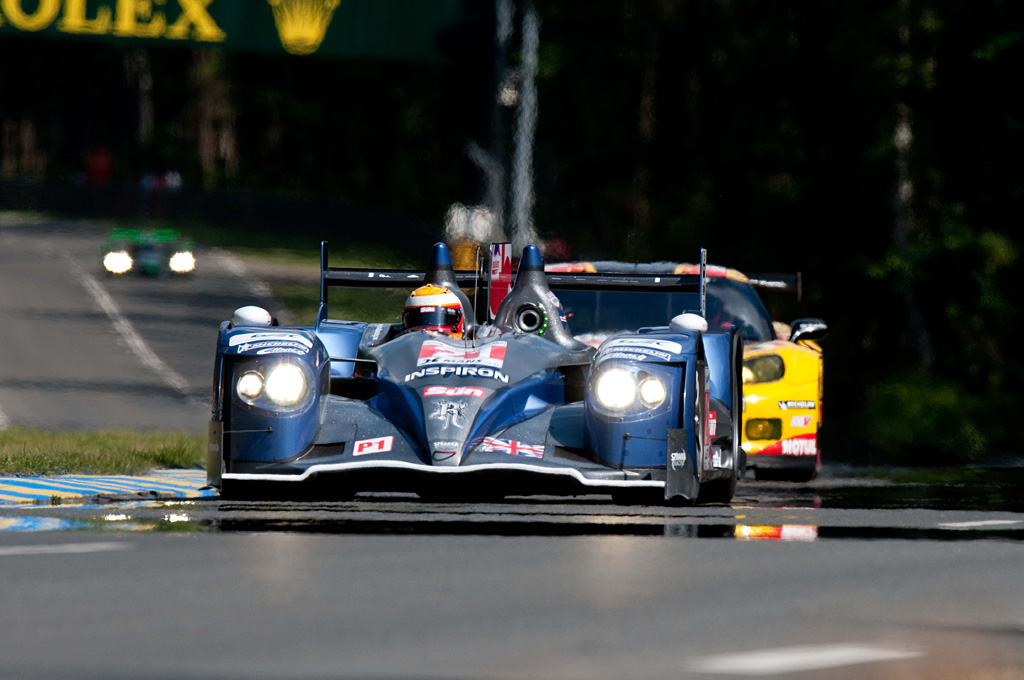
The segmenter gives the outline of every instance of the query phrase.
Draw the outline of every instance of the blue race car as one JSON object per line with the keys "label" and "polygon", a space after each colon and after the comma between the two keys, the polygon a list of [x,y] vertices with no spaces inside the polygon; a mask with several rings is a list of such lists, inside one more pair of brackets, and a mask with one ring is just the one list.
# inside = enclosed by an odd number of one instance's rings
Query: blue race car
{"label": "blue race car", "polygon": [[[314,327],[278,327],[264,310],[246,306],[220,325],[215,366],[213,411],[207,469],[209,481],[226,498],[348,498],[361,491],[405,491],[430,499],[496,500],[509,495],[560,494],[611,494],[618,502],[729,502],[746,465],[740,442],[742,340],[735,330],[708,333],[704,316],[704,275],[546,273],[538,248],[526,246],[511,284],[510,244],[494,244],[475,271],[454,271],[446,245],[436,244],[426,271],[329,268],[325,243],[321,244],[321,307]],[[635,295],[670,292],[686,297],[689,311],[664,320],[664,325],[615,334],[596,349],[574,339],[557,296],[557,291],[594,291]],[[333,286],[417,288],[406,304],[403,323],[342,321],[328,318],[328,293]]]}

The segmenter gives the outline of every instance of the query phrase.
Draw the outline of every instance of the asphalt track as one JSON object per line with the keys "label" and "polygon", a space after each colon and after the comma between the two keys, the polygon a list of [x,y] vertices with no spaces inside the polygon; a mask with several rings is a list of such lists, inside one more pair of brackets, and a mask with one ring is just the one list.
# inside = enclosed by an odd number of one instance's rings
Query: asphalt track
{"label": "asphalt track", "polygon": [[3,521],[35,522],[35,529],[0,533],[0,678],[413,678],[725,678],[730,677],[1015,679],[1024,675],[1024,514],[962,509],[833,507],[830,486],[744,484],[739,502],[732,507],[666,508],[611,505],[603,498],[513,500],[493,505],[436,504],[399,494],[372,494],[347,503],[241,503],[218,501],[102,502],[80,506],[2,508]]}
{"label": "asphalt track", "polygon": [[247,277],[243,265],[226,253],[200,250],[196,273],[193,277],[157,279],[136,276],[108,277],[101,271],[100,250],[106,227],[88,222],[55,220],[13,213],[0,213],[0,362],[0,427],[26,427],[62,431],[115,429],[205,431],[208,422],[212,371],[218,326],[237,307],[247,303],[274,306],[265,287]]}
{"label": "asphalt track", "polygon": [[[873,479],[843,479],[841,475],[801,486],[743,481],[733,506],[678,508],[615,506],[603,498],[512,500],[490,505],[434,504],[403,495],[369,495],[347,503],[228,503],[215,498],[165,501],[93,496],[76,504],[0,506],[0,679],[373,678],[721,678],[725,677],[1018,679],[1024,677],[1024,514],[1020,494],[950,487],[895,487]],[[224,254],[199,252],[199,270],[192,280],[108,279],[97,273],[101,227],[0,215],[0,425],[58,429],[204,429],[216,327],[238,305],[266,301],[265,291]]]}

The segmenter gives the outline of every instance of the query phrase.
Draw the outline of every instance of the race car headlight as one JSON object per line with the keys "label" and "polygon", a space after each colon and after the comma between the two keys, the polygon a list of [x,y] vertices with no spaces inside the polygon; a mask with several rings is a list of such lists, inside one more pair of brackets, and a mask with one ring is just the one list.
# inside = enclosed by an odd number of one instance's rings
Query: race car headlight
{"label": "race car headlight", "polygon": [[239,397],[248,403],[252,403],[263,393],[264,383],[263,375],[256,371],[248,371],[240,376],[236,385],[236,391]]}
{"label": "race car headlight", "polygon": [[594,382],[594,396],[600,406],[613,411],[627,409],[636,400],[637,386],[635,378],[629,371],[621,368],[610,368],[603,371]]}
{"label": "race car headlight", "polygon": [[195,259],[192,253],[187,251],[173,253],[169,261],[169,266],[172,271],[176,273],[186,273],[195,269]]}
{"label": "race car headlight", "polygon": [[314,401],[318,384],[310,367],[298,361],[276,358],[269,361],[263,360],[249,361],[236,366],[233,379],[233,397],[236,404],[250,410],[267,412],[282,416],[290,415],[304,410]]}
{"label": "race car headlight", "polygon": [[667,395],[667,391],[664,383],[661,379],[652,376],[643,379],[639,384],[638,392],[641,401],[649,408],[655,408],[661,404],[665,399]]}
{"label": "race car headlight", "polygon": [[306,394],[307,381],[302,369],[292,364],[281,364],[269,370],[265,384],[266,396],[273,403],[280,406],[293,406],[299,403]]}
{"label": "race car headlight", "polygon": [[127,272],[132,268],[133,262],[131,256],[125,251],[113,251],[105,254],[103,261],[104,268],[109,272],[117,274],[121,274]]}
{"label": "race car headlight", "polygon": [[669,407],[669,386],[673,381],[672,372],[652,365],[611,361],[601,363],[592,371],[588,384],[588,393],[592,409],[606,417],[622,418],[649,417],[656,411],[660,411]]}
{"label": "race car headlight", "polygon": [[747,360],[743,362],[742,377],[743,384],[754,384],[778,381],[785,375],[785,362],[779,355],[766,355]]}

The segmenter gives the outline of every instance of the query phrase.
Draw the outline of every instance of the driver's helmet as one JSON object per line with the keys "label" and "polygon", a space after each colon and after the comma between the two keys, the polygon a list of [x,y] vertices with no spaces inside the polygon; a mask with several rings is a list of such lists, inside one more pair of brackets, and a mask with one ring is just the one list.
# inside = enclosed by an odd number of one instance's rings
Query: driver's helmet
{"label": "driver's helmet", "polygon": [[463,334],[463,313],[459,298],[450,289],[428,284],[414,290],[406,300],[403,315],[403,332],[418,330],[428,330],[440,332],[456,338],[461,338]]}

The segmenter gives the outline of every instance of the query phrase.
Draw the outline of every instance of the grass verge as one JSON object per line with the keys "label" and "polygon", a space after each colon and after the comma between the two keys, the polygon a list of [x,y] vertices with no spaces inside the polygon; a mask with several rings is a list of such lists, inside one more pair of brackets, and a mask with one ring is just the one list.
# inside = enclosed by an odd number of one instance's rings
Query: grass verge
{"label": "grass verge", "polygon": [[143,474],[154,468],[196,468],[205,462],[206,435],[189,433],[145,433],[117,430],[98,432],[51,432],[21,428],[13,428],[0,431],[0,475],[25,476],[64,474]]}

